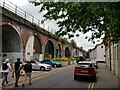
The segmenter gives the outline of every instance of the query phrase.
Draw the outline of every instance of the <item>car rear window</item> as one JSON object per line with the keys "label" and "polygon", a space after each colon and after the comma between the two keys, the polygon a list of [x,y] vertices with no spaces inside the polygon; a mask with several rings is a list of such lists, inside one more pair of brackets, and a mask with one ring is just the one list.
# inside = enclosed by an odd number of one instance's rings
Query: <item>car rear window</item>
{"label": "car rear window", "polygon": [[91,63],[79,63],[78,66],[82,68],[92,68],[93,67]]}

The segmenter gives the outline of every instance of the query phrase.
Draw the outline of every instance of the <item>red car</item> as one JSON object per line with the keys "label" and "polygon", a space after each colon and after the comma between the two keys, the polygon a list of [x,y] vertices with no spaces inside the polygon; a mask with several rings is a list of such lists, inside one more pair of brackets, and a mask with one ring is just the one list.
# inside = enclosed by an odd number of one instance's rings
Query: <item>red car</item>
{"label": "red car", "polygon": [[89,77],[93,79],[95,82],[96,80],[96,71],[93,63],[89,61],[83,61],[79,62],[75,67],[74,72],[74,80],[76,80],[81,77]]}

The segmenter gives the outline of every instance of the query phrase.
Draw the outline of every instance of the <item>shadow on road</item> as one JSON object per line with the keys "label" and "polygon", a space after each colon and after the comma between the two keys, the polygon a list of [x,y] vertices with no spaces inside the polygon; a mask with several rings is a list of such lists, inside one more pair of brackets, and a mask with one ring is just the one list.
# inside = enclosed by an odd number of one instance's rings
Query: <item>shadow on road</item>
{"label": "shadow on road", "polygon": [[97,77],[96,80],[93,80],[93,78],[85,77],[81,77],[83,78],[79,78],[75,81],[86,82],[97,82]]}

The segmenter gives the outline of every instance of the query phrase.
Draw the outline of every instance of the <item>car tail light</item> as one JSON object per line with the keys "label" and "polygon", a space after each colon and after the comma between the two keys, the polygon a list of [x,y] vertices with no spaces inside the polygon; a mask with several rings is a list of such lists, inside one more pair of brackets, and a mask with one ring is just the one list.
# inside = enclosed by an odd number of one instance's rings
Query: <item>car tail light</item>
{"label": "car tail light", "polygon": [[79,67],[75,67],[75,68],[74,72],[76,73],[80,72],[80,68]]}
{"label": "car tail light", "polygon": [[89,70],[89,74],[96,74],[96,72],[94,68],[92,68]]}

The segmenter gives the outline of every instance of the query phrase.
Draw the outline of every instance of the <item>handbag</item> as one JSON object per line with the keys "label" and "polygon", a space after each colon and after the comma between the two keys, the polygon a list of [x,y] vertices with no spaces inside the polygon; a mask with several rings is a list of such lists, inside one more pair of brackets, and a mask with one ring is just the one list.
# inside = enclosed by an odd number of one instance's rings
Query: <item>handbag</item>
{"label": "handbag", "polygon": [[24,69],[22,68],[20,71],[20,74],[22,77],[25,73]]}

